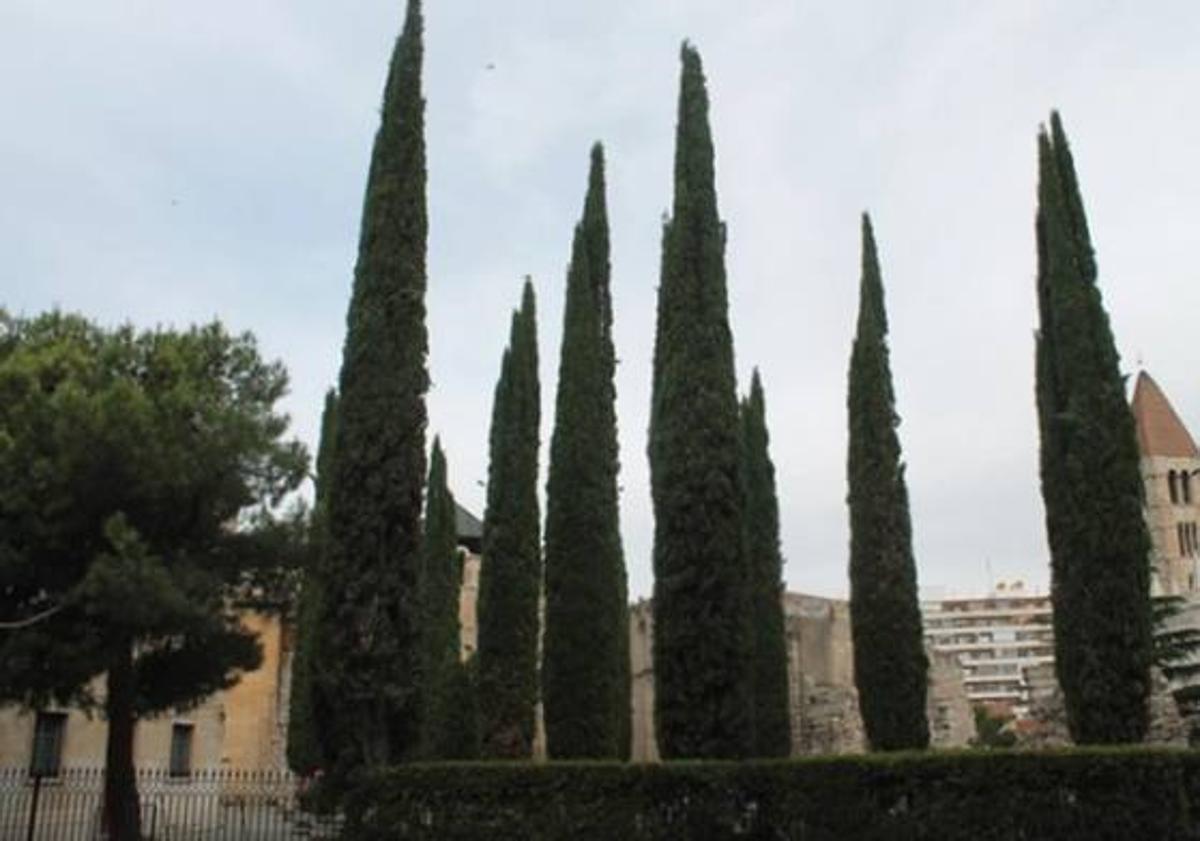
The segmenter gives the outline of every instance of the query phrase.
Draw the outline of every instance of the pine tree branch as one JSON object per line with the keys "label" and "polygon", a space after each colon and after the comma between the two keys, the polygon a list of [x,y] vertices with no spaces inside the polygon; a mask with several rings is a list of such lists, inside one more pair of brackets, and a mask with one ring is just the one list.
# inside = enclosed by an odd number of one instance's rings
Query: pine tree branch
{"label": "pine tree branch", "polygon": [[42,611],[30,617],[18,620],[0,621],[0,630],[19,630],[33,625],[50,618],[60,612],[65,608],[65,604],[58,604]]}

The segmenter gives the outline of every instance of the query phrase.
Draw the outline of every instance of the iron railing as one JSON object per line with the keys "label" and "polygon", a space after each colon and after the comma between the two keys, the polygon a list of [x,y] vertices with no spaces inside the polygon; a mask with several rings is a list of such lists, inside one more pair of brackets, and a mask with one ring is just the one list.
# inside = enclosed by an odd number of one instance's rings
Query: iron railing
{"label": "iron railing", "polygon": [[[303,781],[291,773],[274,771],[201,770],[182,776],[155,769],[138,769],[136,776],[141,818],[141,830],[144,841],[296,841],[338,838],[341,823],[336,817],[316,815],[301,808]],[[60,769],[55,775],[35,775],[25,768],[0,768],[0,841],[105,841],[102,820],[104,771],[85,768]]]}

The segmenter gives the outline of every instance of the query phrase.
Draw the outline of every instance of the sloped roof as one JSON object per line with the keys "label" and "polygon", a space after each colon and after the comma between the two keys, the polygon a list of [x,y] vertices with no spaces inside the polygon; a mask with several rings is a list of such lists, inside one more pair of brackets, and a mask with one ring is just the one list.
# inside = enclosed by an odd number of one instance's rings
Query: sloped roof
{"label": "sloped roof", "polygon": [[1139,446],[1142,456],[1189,457],[1200,457],[1200,450],[1159,386],[1149,374],[1142,370],[1138,376],[1133,395],[1131,407],[1135,418]]}
{"label": "sloped roof", "polygon": [[456,503],[455,524],[457,537],[461,540],[465,539],[480,540],[482,536],[482,522],[475,516],[460,505]]}

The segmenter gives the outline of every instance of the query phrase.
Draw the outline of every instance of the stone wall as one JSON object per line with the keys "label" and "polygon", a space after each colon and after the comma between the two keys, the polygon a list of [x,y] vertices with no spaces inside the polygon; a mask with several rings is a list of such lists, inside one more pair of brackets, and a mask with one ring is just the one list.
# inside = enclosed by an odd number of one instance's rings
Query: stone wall
{"label": "stone wall", "polygon": [[632,735],[631,760],[637,762],[657,762],[660,757],[655,737],[654,714],[654,685],[652,655],[653,633],[653,622],[649,600],[640,600],[631,607],[629,619],[630,624]]}
{"label": "stone wall", "polygon": [[[865,749],[863,731],[853,676],[853,649],[848,602],[788,592],[784,597],[788,658],[790,712],[793,756],[860,752]],[[654,691],[652,658],[653,621],[650,602],[642,601],[632,607],[630,617],[631,644],[633,728],[632,758],[636,761],[658,761],[659,755],[654,737]],[[963,687],[961,673],[953,657],[931,654],[929,708],[932,742],[935,747],[965,746],[974,732],[972,712]]]}
{"label": "stone wall", "polygon": [[[1019,735],[1019,746],[1031,749],[1062,747],[1071,744],[1064,701],[1055,676],[1053,664],[1045,664],[1029,670],[1028,677],[1031,688],[1030,714]],[[1151,692],[1149,700],[1149,727],[1145,743],[1173,747],[1187,747],[1189,742],[1190,719],[1182,714],[1171,690],[1170,684],[1159,669],[1151,669]]]}
{"label": "stone wall", "polygon": [[932,748],[952,748],[966,746],[975,735],[974,714],[966,693],[962,672],[956,654],[927,650],[930,659],[929,688],[927,699],[927,712]]}
{"label": "stone wall", "polygon": [[1192,473],[1200,469],[1200,459],[1187,457],[1143,456],[1140,460],[1140,468],[1146,495],[1146,519],[1152,542],[1152,550],[1156,591],[1169,595],[1196,593],[1200,585],[1197,576],[1197,559],[1183,556],[1179,542],[1177,527],[1179,523],[1192,523],[1200,521],[1200,474],[1193,479],[1192,501],[1189,505],[1182,502],[1171,503],[1167,475],[1172,471]]}
{"label": "stone wall", "polygon": [[[248,612],[243,618],[243,625],[257,632],[263,648],[263,663],[259,669],[247,674],[231,689],[217,693],[195,709],[171,712],[139,722],[134,733],[134,762],[140,768],[168,768],[172,731],[174,724],[192,725],[191,765],[195,770],[228,767],[244,770],[269,770],[285,768],[286,720],[282,713],[288,706],[287,690],[291,682],[286,679],[291,660],[291,634],[286,634],[278,616]],[[63,767],[102,767],[104,763],[108,726],[98,711],[90,714],[74,709],[52,707],[48,710],[67,713],[60,761]],[[36,715],[12,705],[0,708],[0,767],[27,767],[31,761]],[[96,693],[103,697],[103,677],[96,680]]]}
{"label": "stone wall", "polygon": [[861,752],[864,748],[863,730],[853,678],[853,645],[850,629],[849,606],[847,602],[788,592],[783,598],[787,638],[792,732],[792,755],[803,755]]}

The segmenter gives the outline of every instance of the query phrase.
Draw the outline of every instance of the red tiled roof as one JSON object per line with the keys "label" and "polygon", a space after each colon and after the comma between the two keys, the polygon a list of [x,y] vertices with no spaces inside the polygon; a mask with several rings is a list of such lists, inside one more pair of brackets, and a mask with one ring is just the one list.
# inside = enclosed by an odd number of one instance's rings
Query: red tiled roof
{"label": "red tiled roof", "polygon": [[1139,447],[1143,456],[1189,457],[1200,456],[1195,442],[1158,385],[1148,373],[1139,372],[1134,391],[1131,406],[1135,418]]}

